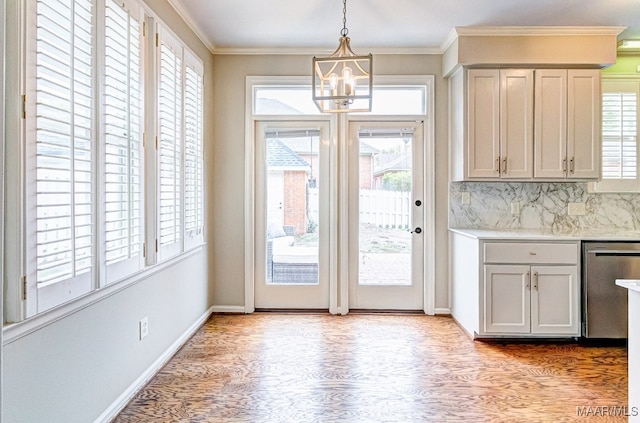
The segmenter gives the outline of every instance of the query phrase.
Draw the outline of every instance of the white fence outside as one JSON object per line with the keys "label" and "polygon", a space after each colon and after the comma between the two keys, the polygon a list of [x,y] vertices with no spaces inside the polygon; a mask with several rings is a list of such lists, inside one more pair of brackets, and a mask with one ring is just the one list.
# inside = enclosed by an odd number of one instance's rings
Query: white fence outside
{"label": "white fence outside", "polygon": [[[360,189],[360,223],[366,223],[373,224],[380,227],[405,229],[410,227],[410,208],[411,193],[407,191],[396,191],[372,190]],[[317,223],[318,221],[318,188],[309,189],[309,218]]]}

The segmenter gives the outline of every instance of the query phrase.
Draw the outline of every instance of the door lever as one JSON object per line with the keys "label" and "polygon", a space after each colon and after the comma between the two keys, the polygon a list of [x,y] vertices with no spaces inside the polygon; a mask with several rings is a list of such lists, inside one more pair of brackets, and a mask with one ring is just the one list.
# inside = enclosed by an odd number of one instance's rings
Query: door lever
{"label": "door lever", "polygon": [[416,229],[410,232],[413,233],[419,234],[423,231],[422,230],[420,227],[416,227],[418,228],[414,228]]}

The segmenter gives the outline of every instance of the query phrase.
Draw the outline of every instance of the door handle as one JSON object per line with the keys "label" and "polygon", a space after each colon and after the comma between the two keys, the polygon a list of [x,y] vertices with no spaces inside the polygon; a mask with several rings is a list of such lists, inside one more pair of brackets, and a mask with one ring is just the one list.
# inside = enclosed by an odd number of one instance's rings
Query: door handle
{"label": "door handle", "polygon": [[537,290],[538,288],[538,272],[534,272],[533,275],[534,275],[533,288]]}
{"label": "door handle", "polygon": [[419,234],[423,231],[422,230],[420,227],[416,227],[418,228],[414,228],[416,229],[410,232],[413,233]]}
{"label": "door handle", "polygon": [[505,174],[507,173],[507,159],[505,156],[503,159],[503,164],[502,173]]}
{"label": "door handle", "polygon": [[423,205],[422,204],[421,200],[416,200],[415,203],[415,205],[419,207],[419,206]]}

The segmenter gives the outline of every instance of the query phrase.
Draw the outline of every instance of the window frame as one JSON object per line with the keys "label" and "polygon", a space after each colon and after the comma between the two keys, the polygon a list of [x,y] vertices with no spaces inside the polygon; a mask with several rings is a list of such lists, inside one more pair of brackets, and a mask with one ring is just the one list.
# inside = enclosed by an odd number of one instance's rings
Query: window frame
{"label": "window frame", "polygon": [[[636,99],[636,110],[637,114],[636,119],[636,165],[637,171],[635,179],[602,179],[602,173],[599,181],[588,183],[588,191],[594,193],[635,193],[640,192],[640,77],[637,75],[626,75],[622,74],[614,75],[607,75],[603,74],[602,81],[602,99],[605,92],[619,92],[619,90],[611,90],[607,91],[607,88],[610,84],[616,86],[635,85],[634,90],[637,94]],[[599,148],[604,149],[604,141]],[[601,168],[603,159],[601,157]]]}
{"label": "window frame", "polygon": [[[156,184],[154,143],[148,141],[155,136],[155,125],[157,120],[155,64],[156,50],[156,24],[166,26],[142,0],[124,0],[125,6],[135,8],[140,17],[141,113],[142,148],[140,157],[141,163],[143,223],[142,235],[144,259],[138,267],[109,279],[106,262],[104,201],[105,187],[105,149],[104,144],[105,106],[103,101],[105,93],[105,50],[106,0],[90,0],[95,15],[92,30],[95,35],[92,45],[95,50],[92,58],[93,88],[92,117],[94,122],[90,142],[94,151],[92,156],[93,190],[92,232],[93,270],[88,291],[39,313],[37,309],[38,296],[34,277],[33,254],[28,251],[34,244],[34,238],[28,231],[29,212],[33,216],[34,171],[29,172],[35,145],[35,74],[36,0],[30,0],[23,2],[13,2],[7,8],[7,16],[13,16],[7,28],[8,49],[7,58],[7,78],[20,84],[10,84],[7,90],[7,154],[18,159],[6,164],[7,202],[16,205],[5,212],[7,225],[3,240],[14,246],[6,255],[4,281],[4,319],[3,332],[9,341],[16,339],[130,286],[178,263],[202,250],[205,242],[203,229],[199,242],[194,242],[190,251],[183,249],[170,259],[160,261],[153,247],[156,237],[156,198],[154,190]],[[176,36],[184,51],[193,56],[193,61],[199,63],[204,75],[204,62]],[[203,161],[201,183],[204,188],[205,170]],[[204,191],[203,187],[202,221],[204,226]],[[202,78],[203,112],[205,90]],[[182,98],[180,105],[181,111],[185,102]]]}

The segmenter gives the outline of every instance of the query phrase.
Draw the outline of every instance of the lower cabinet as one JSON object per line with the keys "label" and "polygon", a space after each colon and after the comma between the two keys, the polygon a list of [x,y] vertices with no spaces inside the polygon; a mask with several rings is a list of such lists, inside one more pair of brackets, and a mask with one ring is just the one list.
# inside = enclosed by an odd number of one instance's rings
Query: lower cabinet
{"label": "lower cabinet", "polygon": [[577,266],[484,265],[484,332],[500,334],[552,334],[579,335],[579,294]]}
{"label": "lower cabinet", "polygon": [[522,241],[515,239],[480,239],[454,232],[450,234],[451,247],[451,280],[452,316],[474,338],[526,337],[579,337],[581,329],[579,259],[579,241]]}

